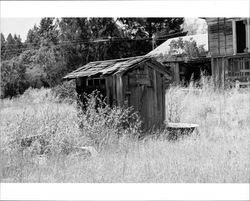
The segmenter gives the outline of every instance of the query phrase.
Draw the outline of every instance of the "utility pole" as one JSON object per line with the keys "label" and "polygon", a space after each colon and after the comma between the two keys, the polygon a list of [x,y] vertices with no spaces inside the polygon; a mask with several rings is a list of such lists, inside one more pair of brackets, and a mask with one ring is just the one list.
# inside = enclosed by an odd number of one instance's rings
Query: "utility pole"
{"label": "utility pole", "polygon": [[156,49],[155,48],[155,35],[153,34],[151,38],[152,38],[152,50]]}

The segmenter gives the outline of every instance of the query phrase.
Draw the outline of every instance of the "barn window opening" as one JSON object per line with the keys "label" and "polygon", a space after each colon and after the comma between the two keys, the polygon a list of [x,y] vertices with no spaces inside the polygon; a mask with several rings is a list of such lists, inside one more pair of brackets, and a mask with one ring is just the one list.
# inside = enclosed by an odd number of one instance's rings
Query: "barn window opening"
{"label": "barn window opening", "polygon": [[87,82],[88,87],[89,86],[93,86],[94,84],[93,80],[91,79],[90,78]]}
{"label": "barn window opening", "polygon": [[250,75],[250,59],[248,58],[241,59],[243,58],[239,59],[229,59],[228,74],[229,76],[236,77],[240,76],[242,77],[246,77]]}
{"label": "barn window opening", "polygon": [[211,65],[210,61],[204,61],[206,62],[188,63],[180,63],[180,73],[179,71],[180,77],[180,82],[186,86],[191,82],[189,81],[193,81],[197,82],[201,79],[201,75],[206,76],[211,76],[212,74],[211,69]]}
{"label": "barn window opening", "polygon": [[100,84],[100,80],[98,79],[94,79],[94,86],[99,86]]}
{"label": "barn window opening", "polygon": [[105,84],[105,79],[103,78],[90,78],[88,79],[87,80],[87,86],[91,87],[95,87],[104,86]]}
{"label": "barn window opening", "polygon": [[237,53],[244,53],[246,48],[246,26],[244,21],[242,20],[240,21],[236,21],[236,41]]}
{"label": "barn window opening", "polygon": [[100,79],[100,85],[105,85],[105,79]]}

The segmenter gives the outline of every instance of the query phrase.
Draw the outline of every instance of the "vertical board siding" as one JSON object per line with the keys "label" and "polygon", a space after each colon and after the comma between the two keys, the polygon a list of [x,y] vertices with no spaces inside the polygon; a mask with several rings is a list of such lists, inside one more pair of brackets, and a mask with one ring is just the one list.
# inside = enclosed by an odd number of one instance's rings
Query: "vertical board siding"
{"label": "vertical board siding", "polygon": [[228,57],[230,58],[224,57],[220,57],[212,58],[212,73],[213,79],[217,87],[225,87],[226,85],[226,81],[233,81],[238,80],[242,82],[246,82],[246,81],[250,80],[250,71],[248,63],[248,60],[250,63],[250,54],[249,57]]}
{"label": "vertical board siding", "polygon": [[106,86],[107,102],[111,107],[114,106],[113,99],[113,93],[114,95],[113,90],[113,82],[112,77],[106,77],[105,80]]}
{"label": "vertical board siding", "polygon": [[[249,55],[238,55],[236,51],[236,42],[234,37],[233,37],[236,33],[236,29],[234,20],[238,19],[216,18],[209,18],[205,20],[207,20],[208,26],[208,37],[209,49],[211,56],[211,64],[212,74],[213,80],[216,86],[221,87],[225,87],[225,80],[239,79],[243,80],[248,79],[245,72],[246,70],[244,66],[243,58],[248,57],[249,59]],[[240,17],[239,20],[243,20]]]}
{"label": "vertical board siding", "polygon": [[117,102],[119,106],[123,106],[123,84],[121,75],[116,75],[116,88],[117,98]]}
{"label": "vertical board siding", "polygon": [[116,105],[117,105],[117,100],[116,85],[116,75],[113,75],[112,78],[112,88],[113,100],[113,104]]}
{"label": "vertical board siding", "polygon": [[[165,119],[165,88],[169,79],[168,75],[165,75],[163,69],[162,71],[162,66],[157,66],[156,64],[148,63],[142,63],[122,74],[116,74],[105,77],[105,86],[102,86],[105,92],[107,103],[111,106],[125,106],[132,107],[140,114],[142,121],[142,128],[145,130],[155,128],[161,126]],[[84,92],[89,93],[93,88],[86,86],[86,77],[77,80],[77,91],[80,95]]]}
{"label": "vertical board siding", "polygon": [[217,20],[212,22],[208,22],[208,36],[209,50],[212,56],[227,55],[233,54],[233,34],[232,23],[230,20],[223,18],[218,18]]}
{"label": "vertical board siding", "polygon": [[163,118],[164,108],[162,104],[163,102],[163,89],[162,85],[163,85],[162,75],[161,73],[157,73],[157,96],[158,98],[157,103],[158,115],[157,113],[158,119],[158,126],[160,126],[160,125],[164,120]]}
{"label": "vertical board siding", "polygon": [[152,124],[152,120],[154,117],[154,113],[153,113],[154,108],[153,104],[154,106],[154,100],[153,95],[154,97],[153,90],[154,86],[152,85],[154,85],[153,70],[150,68],[148,68],[148,71],[149,79],[151,83],[151,87],[149,88],[147,88],[147,93],[148,107],[146,108],[147,110],[147,115],[149,120],[148,124],[150,125]]}
{"label": "vertical board siding", "polygon": [[155,118],[156,124],[158,120],[157,110],[158,112],[157,107],[157,98],[158,100],[157,94],[158,96],[157,91],[157,82],[156,73],[155,69],[151,69],[153,70],[153,100],[154,98],[153,107],[154,108],[153,112],[154,110],[153,115],[154,120]]}

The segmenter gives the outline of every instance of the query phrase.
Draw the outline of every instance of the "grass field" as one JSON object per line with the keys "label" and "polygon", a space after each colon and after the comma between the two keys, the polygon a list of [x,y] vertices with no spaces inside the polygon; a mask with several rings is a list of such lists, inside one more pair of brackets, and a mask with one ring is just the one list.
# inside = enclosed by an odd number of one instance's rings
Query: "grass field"
{"label": "grass field", "polygon": [[[238,91],[234,89],[223,91],[214,91],[209,85],[200,90],[190,87],[184,90],[179,87],[172,87],[167,91],[166,98],[167,121],[194,123],[200,124],[198,130],[191,136],[175,142],[147,137],[145,140],[138,140],[126,134],[125,137],[116,138],[117,127],[105,127],[106,123],[103,115],[92,114],[93,124],[83,125],[84,130],[79,128],[79,121],[83,123],[83,117],[78,115],[75,103],[60,102],[54,97],[49,89],[30,90],[18,98],[10,100],[1,100],[1,121],[0,125],[1,133],[1,182],[165,182],[169,183],[180,182],[232,182],[249,183],[250,179],[250,137],[250,91]],[[41,148],[36,142],[31,147],[24,149],[19,146],[21,137],[33,135],[45,135],[51,140],[50,153],[41,158],[37,154]],[[90,145],[95,147],[99,154],[94,157],[76,154],[73,148],[86,145]],[[115,117],[121,116],[122,112],[118,108],[109,118],[110,122]],[[160,136],[164,135],[164,131],[160,131]],[[112,121],[111,125],[116,124]]]}

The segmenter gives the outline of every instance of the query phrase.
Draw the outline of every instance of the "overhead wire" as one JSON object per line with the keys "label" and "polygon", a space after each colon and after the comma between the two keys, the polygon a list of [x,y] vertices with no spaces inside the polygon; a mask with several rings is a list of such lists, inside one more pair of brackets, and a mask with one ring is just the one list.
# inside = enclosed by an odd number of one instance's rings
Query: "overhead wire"
{"label": "overhead wire", "polygon": [[[57,47],[69,44],[69,45],[87,44],[99,43],[112,42],[119,42],[138,41],[147,41],[152,40],[156,41],[160,41],[164,40],[165,41],[169,38],[163,38],[165,37],[169,37],[175,35],[183,33],[181,32],[176,32],[178,33],[163,35],[158,38],[134,38],[136,39],[129,38],[115,37],[98,39],[86,38],[83,40],[75,40],[59,41],[58,43],[52,44],[47,44],[43,46],[37,46],[36,47],[37,43],[26,43],[24,42],[25,45],[33,45],[33,47],[26,47],[9,49],[5,50],[6,52],[11,53],[16,53],[16,51],[37,50],[41,48],[42,47]],[[15,44],[10,44],[7,46],[18,46]],[[84,48],[87,49],[89,48]]]}
{"label": "overhead wire", "polygon": [[[150,40],[167,40],[166,38],[164,39],[164,37],[168,37],[183,33],[184,32],[177,32],[172,34],[162,35],[158,37],[153,39],[154,38],[133,38],[117,37],[95,38],[97,39],[89,38],[84,38],[80,40],[76,39],[71,40],[67,40],[59,41],[60,44],[69,43],[90,43],[107,42],[112,42],[129,41],[133,41]],[[30,45],[36,45],[36,43],[30,43],[24,42],[25,44]],[[10,44],[7,46],[16,46],[16,44]]]}

